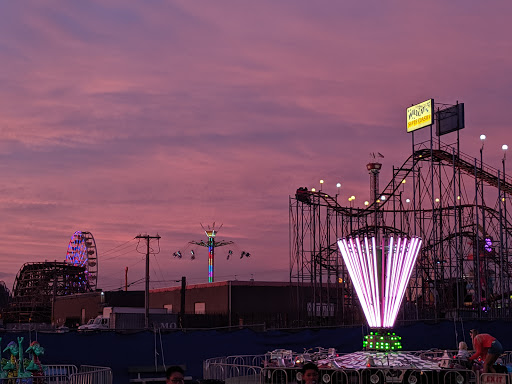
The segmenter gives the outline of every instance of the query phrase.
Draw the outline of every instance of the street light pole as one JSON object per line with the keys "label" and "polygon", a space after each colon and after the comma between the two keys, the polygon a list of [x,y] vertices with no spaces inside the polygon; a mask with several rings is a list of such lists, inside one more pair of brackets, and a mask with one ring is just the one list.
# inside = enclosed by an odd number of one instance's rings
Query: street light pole
{"label": "street light pole", "polygon": [[[508,221],[507,216],[507,197],[505,192],[503,190],[503,194],[502,201],[503,199],[504,223],[505,242],[504,251],[505,252],[501,252],[508,261],[508,236],[507,225]],[[503,171],[503,179],[505,185],[506,179],[506,171],[505,167],[506,159],[506,152],[508,149],[508,145],[504,144],[502,147],[503,153],[502,163]],[[509,282],[507,282],[507,287],[509,286]],[[502,309],[503,307],[503,299],[502,301]],[[503,247],[503,243],[501,246]],[[507,294],[508,296],[508,291]]]}
{"label": "street light pole", "polygon": [[[480,186],[481,204],[482,226],[482,243],[477,250],[478,254],[480,254],[480,247],[482,250],[482,258],[479,258],[479,261],[482,265],[482,271],[486,298],[488,297],[487,268],[487,264],[485,256],[485,235],[486,231],[485,218],[484,195],[483,169],[483,152],[486,135],[482,134],[480,138],[482,144],[480,150]],[[480,292],[479,299],[480,297],[480,304],[483,299]],[[478,235],[478,227],[477,229],[477,237]],[[480,263],[477,267],[480,268]],[[478,282],[478,283],[480,287],[480,282]],[[478,290],[481,292],[481,289]]]}
{"label": "street light pole", "polygon": [[353,201],[355,200],[355,196],[353,195],[348,199],[350,206],[350,230],[352,236],[353,226]]}

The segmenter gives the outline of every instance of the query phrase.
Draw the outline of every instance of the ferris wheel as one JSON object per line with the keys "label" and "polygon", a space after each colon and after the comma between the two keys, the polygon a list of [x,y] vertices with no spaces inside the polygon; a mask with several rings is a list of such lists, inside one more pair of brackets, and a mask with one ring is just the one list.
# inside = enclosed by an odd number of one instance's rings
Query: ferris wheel
{"label": "ferris wheel", "polygon": [[83,231],[76,231],[72,236],[68,246],[66,257],[66,262],[73,265],[85,267],[85,281],[83,282],[84,288],[94,291],[97,285],[98,268],[97,247],[92,233]]}

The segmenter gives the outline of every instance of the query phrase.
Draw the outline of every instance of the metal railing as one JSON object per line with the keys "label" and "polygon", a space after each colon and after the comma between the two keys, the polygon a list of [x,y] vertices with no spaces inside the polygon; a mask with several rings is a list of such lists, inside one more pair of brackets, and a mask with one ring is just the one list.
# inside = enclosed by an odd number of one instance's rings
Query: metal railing
{"label": "metal railing", "polygon": [[206,372],[205,380],[206,379],[223,381],[235,384],[262,384],[263,382],[262,368],[260,367],[231,364],[213,363],[209,363]]}
{"label": "metal railing", "polygon": [[14,377],[0,378],[0,384],[112,384],[112,370],[107,367],[103,367],[83,365],[79,369],[74,365],[47,365],[43,375],[39,376],[19,377]]}
{"label": "metal railing", "polygon": [[[490,382],[495,379],[497,374],[483,374],[463,367],[455,368],[424,369],[408,367],[397,368],[383,367],[369,367],[362,369],[320,369],[319,383],[332,384],[434,384],[442,383],[459,384],[477,384]],[[264,355],[246,356],[233,356],[208,359],[203,362],[203,379],[217,380],[229,384],[295,384],[300,382],[299,368],[295,367],[264,366]],[[418,351],[416,355],[426,359],[439,360],[446,351]],[[510,363],[512,359],[512,352],[507,351],[501,357],[504,364]],[[512,384],[511,375],[503,375],[503,379],[498,383]],[[456,355],[457,350],[448,350],[448,354],[452,356]]]}
{"label": "metal railing", "polygon": [[69,379],[69,384],[112,384],[112,370],[107,367],[103,367],[86,365],[82,365],[79,372],[71,375]]}

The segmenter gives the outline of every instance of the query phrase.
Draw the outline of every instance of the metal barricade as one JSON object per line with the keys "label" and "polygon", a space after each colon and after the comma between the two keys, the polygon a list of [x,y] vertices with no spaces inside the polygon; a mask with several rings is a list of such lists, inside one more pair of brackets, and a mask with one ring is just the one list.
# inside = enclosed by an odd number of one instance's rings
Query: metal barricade
{"label": "metal barricade", "polygon": [[507,365],[512,364],[512,351],[504,351],[502,355],[500,357],[503,363],[503,365]]}
{"label": "metal barricade", "polygon": [[330,372],[320,371],[320,382],[327,383],[352,384],[357,384],[361,383],[361,379],[359,371],[355,370],[347,369],[342,370],[338,370]]}
{"label": "metal barricade", "polygon": [[0,378],[0,384],[112,384],[112,369],[105,367],[82,365],[79,370],[75,365],[48,365],[44,371],[44,375],[38,376],[20,377]]}
{"label": "metal barricade", "polygon": [[265,377],[265,383],[274,384],[282,384],[295,383],[297,382],[296,377],[296,372],[293,370],[289,370],[281,368],[275,368],[267,370]]}
{"label": "metal barricade", "polygon": [[440,383],[453,384],[478,384],[478,377],[476,373],[471,370],[457,369],[447,369],[438,371],[438,379]]}
{"label": "metal barricade", "polygon": [[112,384],[112,371],[110,368],[106,367],[84,365],[80,367],[80,371],[69,376],[69,384]]}
{"label": "metal barricade", "polygon": [[232,383],[242,383],[246,382],[255,383],[261,383],[263,379],[262,369],[263,370],[265,355],[235,355],[237,356],[220,357],[207,359],[203,363],[203,378],[206,379],[226,381]]}
{"label": "metal barricade", "polygon": [[250,366],[262,367],[264,363],[264,360],[265,356],[263,355],[238,355],[236,356],[229,356],[225,358],[224,357],[226,365],[227,364],[237,364],[241,365]]}
{"label": "metal barricade", "polygon": [[204,379],[225,381],[226,383],[241,384],[261,384],[263,380],[262,372],[262,368],[253,366],[222,363],[214,362],[209,362],[207,369],[203,372]]}
{"label": "metal barricade", "polygon": [[402,383],[404,374],[406,370],[402,369],[395,369],[373,368],[374,367],[360,370],[360,383],[376,384],[397,383]]}
{"label": "metal barricade", "polygon": [[[359,369],[339,367],[331,369],[320,368],[320,377],[318,382],[324,384],[482,384],[475,372],[461,366],[457,368],[446,368],[394,367],[379,365],[377,361],[375,366]],[[223,381],[227,384],[294,384],[298,382],[300,368],[291,366],[265,365],[265,360],[255,356],[231,356],[229,357],[208,359],[203,364],[203,378]],[[425,358],[435,360],[444,354],[444,351],[430,351],[424,354]],[[507,381],[496,384],[512,384],[512,381]]]}

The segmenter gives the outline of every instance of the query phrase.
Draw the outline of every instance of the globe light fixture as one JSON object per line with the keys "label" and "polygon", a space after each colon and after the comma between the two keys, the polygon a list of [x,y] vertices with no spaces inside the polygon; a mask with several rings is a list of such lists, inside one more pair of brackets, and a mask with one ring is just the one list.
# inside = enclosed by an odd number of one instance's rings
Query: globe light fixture
{"label": "globe light fixture", "polygon": [[336,198],[336,202],[339,194],[340,195],[341,182],[340,184],[339,181],[336,185],[337,191]]}

